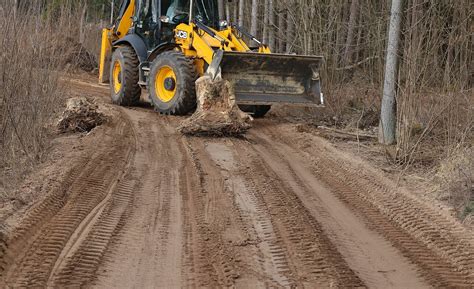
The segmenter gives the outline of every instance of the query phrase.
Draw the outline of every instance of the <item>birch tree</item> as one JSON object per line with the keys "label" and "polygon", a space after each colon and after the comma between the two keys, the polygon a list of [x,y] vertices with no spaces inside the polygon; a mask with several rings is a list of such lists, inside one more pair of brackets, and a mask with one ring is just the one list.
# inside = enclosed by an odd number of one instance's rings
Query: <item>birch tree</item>
{"label": "birch tree", "polygon": [[379,142],[383,144],[390,145],[396,143],[396,93],[397,85],[396,80],[397,76],[398,56],[398,51],[400,39],[401,19],[402,0],[392,0],[392,4],[389,31],[385,69],[384,85],[383,92],[380,123],[379,134]]}

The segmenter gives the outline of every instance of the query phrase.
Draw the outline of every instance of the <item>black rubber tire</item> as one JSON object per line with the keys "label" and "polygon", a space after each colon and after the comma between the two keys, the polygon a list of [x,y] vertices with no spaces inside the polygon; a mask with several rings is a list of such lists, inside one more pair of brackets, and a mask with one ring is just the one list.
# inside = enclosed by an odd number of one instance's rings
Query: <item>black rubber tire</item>
{"label": "black rubber tire", "polygon": [[[192,59],[185,57],[183,53],[176,51],[166,51],[157,56],[151,65],[149,80],[149,85],[150,99],[156,111],[157,111],[163,114],[176,115],[185,115],[196,110],[196,97],[195,82],[198,77],[194,62]],[[156,74],[162,66],[167,66],[172,69],[176,76],[176,91],[174,97],[168,102],[162,101],[157,95],[155,86]]]}
{"label": "black rubber tire", "polygon": [[[122,106],[132,106],[138,104],[141,93],[141,89],[138,83],[139,81],[139,60],[133,48],[129,46],[121,46],[114,51],[112,57],[110,71],[110,86],[112,102]],[[119,61],[121,66],[121,73],[120,77],[122,86],[118,93],[115,92],[114,87],[114,80],[113,73],[115,61]]]}
{"label": "black rubber tire", "polygon": [[271,105],[239,105],[239,108],[243,111],[251,115],[252,117],[257,118],[263,118],[270,110],[271,109]]}

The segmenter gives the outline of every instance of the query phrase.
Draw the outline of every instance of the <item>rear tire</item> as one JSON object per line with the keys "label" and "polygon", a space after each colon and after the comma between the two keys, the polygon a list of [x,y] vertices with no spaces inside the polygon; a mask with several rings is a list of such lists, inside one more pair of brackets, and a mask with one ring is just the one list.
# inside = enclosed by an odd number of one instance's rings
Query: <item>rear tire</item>
{"label": "rear tire", "polygon": [[150,72],[149,81],[150,100],[154,106],[156,111],[164,114],[179,115],[185,115],[195,110],[196,106],[196,97],[195,82],[198,76],[193,59],[186,58],[183,53],[176,51],[166,51],[159,55],[152,63]]}
{"label": "rear tire", "polygon": [[257,118],[263,118],[270,110],[271,109],[271,105],[239,105],[239,108],[243,111],[251,115],[252,117]]}
{"label": "rear tire", "polygon": [[138,83],[139,81],[139,60],[133,48],[129,46],[121,46],[114,51],[112,58],[110,72],[110,84],[112,103],[124,106],[132,106],[137,104],[140,99],[141,89]]}

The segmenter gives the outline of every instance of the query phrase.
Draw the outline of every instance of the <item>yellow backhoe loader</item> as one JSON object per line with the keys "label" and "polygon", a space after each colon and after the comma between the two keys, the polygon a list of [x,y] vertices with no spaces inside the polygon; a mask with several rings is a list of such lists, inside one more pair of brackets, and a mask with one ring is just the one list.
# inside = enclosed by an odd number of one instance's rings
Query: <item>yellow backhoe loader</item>
{"label": "yellow backhoe loader", "polygon": [[[143,87],[149,91],[149,99],[157,111],[165,114],[186,115],[196,108],[195,80],[206,73],[214,77],[219,76],[233,83],[237,102],[241,109],[258,117],[264,116],[273,104],[279,103],[312,106],[323,106],[323,95],[321,91],[319,70],[323,61],[323,57],[272,54],[269,48],[240,27],[230,24],[218,16],[218,0],[123,0],[116,18],[110,28],[103,29],[99,76],[101,83],[110,83],[111,94],[113,102],[120,105],[130,106],[138,103]],[[248,43],[255,43],[254,48]]]}

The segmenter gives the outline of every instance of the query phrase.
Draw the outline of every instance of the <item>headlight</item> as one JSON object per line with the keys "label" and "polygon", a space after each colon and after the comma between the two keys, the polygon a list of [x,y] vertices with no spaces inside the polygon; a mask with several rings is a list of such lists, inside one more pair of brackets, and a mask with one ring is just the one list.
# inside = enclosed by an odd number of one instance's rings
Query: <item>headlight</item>
{"label": "headlight", "polygon": [[170,23],[170,17],[166,16],[160,16],[160,21],[164,23]]}
{"label": "headlight", "polygon": [[220,20],[218,24],[220,30],[226,29],[228,27],[228,23],[227,20]]}

